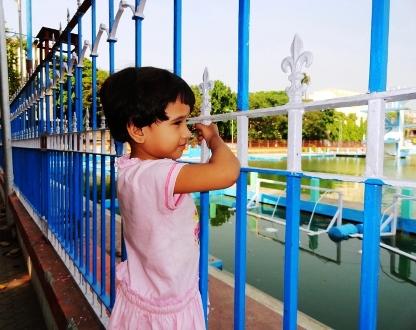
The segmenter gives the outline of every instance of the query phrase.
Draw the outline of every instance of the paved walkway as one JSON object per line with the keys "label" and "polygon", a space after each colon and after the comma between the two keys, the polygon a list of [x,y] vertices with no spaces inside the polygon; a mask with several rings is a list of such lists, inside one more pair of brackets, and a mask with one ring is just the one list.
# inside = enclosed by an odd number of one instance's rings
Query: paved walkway
{"label": "paved walkway", "polygon": [[21,330],[26,329],[35,330],[46,329],[39,303],[26,268],[25,261],[18,246],[17,239],[11,240],[4,235],[4,220],[0,218],[0,329],[5,330]]}

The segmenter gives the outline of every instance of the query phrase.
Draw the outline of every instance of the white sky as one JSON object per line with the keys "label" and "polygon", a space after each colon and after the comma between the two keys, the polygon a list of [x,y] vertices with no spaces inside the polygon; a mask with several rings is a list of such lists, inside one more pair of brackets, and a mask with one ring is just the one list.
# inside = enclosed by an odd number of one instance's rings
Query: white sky
{"label": "white sky", "polygon": [[[305,50],[312,51],[314,58],[311,68],[307,70],[311,77],[311,91],[329,88],[345,89],[361,92],[367,92],[369,59],[371,12],[371,0],[293,0],[289,1],[253,0],[250,5],[250,91],[267,90],[282,90],[289,84],[286,76],[280,69],[281,60],[290,54],[290,46],[295,32],[302,38]],[[237,40],[238,0],[183,0],[182,75],[190,84],[200,83],[205,65],[209,70],[211,79],[220,79],[233,89],[237,90]],[[416,7],[416,0],[391,0],[388,87],[416,87]],[[173,69],[173,0],[147,0],[144,12],[145,18],[143,22],[142,65],[150,65]],[[33,22],[33,36],[44,26],[59,29],[59,22],[66,26],[66,12],[68,7],[72,16],[76,10],[76,0],[32,0]],[[121,19],[117,34],[116,55],[116,70],[134,64],[134,23],[131,19],[131,11],[126,12]],[[16,0],[3,0],[7,27],[18,32],[18,21]],[[108,24],[108,0],[97,0],[97,32],[99,23]],[[102,42],[99,49],[98,66],[108,69],[108,43]],[[83,19],[83,39],[91,40],[90,10]],[[25,0],[23,0],[23,33],[26,33],[25,12]],[[115,13],[120,1],[115,1]],[[127,0],[133,4],[135,0]]]}

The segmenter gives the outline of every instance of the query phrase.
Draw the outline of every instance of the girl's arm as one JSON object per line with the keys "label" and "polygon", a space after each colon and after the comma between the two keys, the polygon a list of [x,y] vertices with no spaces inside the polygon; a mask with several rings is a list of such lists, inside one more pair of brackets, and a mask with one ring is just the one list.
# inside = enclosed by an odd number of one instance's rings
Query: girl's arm
{"label": "girl's arm", "polygon": [[211,151],[212,155],[208,163],[200,164],[190,164],[183,166],[178,175],[175,184],[174,193],[187,193],[200,191],[204,191],[227,188],[236,182],[240,172],[240,164],[238,160],[219,135],[217,126],[213,124],[207,126],[202,124],[195,124],[199,134],[198,138],[201,142],[204,138]]}

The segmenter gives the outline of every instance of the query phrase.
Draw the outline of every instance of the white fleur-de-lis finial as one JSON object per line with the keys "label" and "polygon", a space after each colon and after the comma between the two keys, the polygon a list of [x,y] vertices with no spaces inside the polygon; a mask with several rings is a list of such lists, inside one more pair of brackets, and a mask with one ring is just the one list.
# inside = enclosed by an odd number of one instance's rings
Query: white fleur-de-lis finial
{"label": "white fleur-de-lis finial", "polygon": [[106,125],[105,122],[105,118],[104,113],[101,113],[101,121],[100,125],[101,129],[105,129]]}
{"label": "white fleur-de-lis finial", "polygon": [[[209,116],[211,113],[211,101],[210,92],[213,87],[213,82],[209,80],[209,76],[208,69],[205,67],[203,75],[203,82],[198,86],[202,94],[202,98],[201,113],[202,116]],[[201,147],[201,162],[206,163],[210,156],[210,152],[207,146],[205,141],[203,141]],[[209,120],[204,120],[203,123],[204,125],[208,125],[212,122]]]}
{"label": "white fleur-de-lis finial", "polygon": [[304,78],[304,74],[302,70],[304,66],[309,67],[312,63],[313,56],[311,52],[307,51],[302,52],[303,43],[299,36],[295,34],[291,47],[291,56],[284,58],[281,64],[281,67],[284,72],[289,74],[288,78],[292,85],[286,88],[290,103],[302,103],[302,96],[308,85],[302,83],[302,79]]}
{"label": "white fleur-de-lis finial", "polygon": [[90,116],[88,107],[86,108],[85,121],[85,129],[88,130],[90,129],[90,118],[89,118]]}
{"label": "white fleur-de-lis finial", "polygon": [[58,133],[60,132],[60,120],[61,119],[57,118],[55,120],[55,132]]}
{"label": "white fleur-de-lis finial", "polygon": [[73,116],[73,120],[72,124],[73,132],[77,132],[77,117],[74,113]]}
{"label": "white fleur-de-lis finial", "polygon": [[[211,113],[211,103],[210,98],[211,100],[210,91],[212,90],[213,86],[213,82],[209,80],[209,75],[208,70],[206,67],[204,70],[203,77],[203,81],[199,86],[199,88],[202,94],[202,98],[201,113],[202,116],[209,116]],[[202,123],[207,124],[211,123],[210,122],[209,120],[206,120]]]}
{"label": "white fleur-de-lis finial", "polygon": [[67,133],[68,131],[68,121],[66,115],[64,115],[64,121],[63,123],[64,133]]}

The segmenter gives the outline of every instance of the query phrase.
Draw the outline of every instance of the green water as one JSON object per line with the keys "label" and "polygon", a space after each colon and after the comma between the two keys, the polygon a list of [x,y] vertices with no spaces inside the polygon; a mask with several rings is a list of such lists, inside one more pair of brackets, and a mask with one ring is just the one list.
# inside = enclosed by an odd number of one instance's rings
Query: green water
{"label": "green water", "polygon": [[[300,231],[299,299],[298,309],[334,329],[358,329],[361,256],[361,239],[350,239],[341,243],[332,242],[327,235],[311,237]],[[379,286],[378,329],[416,329],[416,318],[414,314],[416,310],[416,263],[409,259],[381,249],[380,254]],[[247,282],[283,302],[283,293],[284,227],[249,215],[247,233]],[[234,272],[234,247],[235,217],[230,207],[235,201],[233,197],[211,197],[210,253],[223,260],[225,270]],[[306,171],[363,175],[365,168],[365,161],[361,158],[304,158],[302,162],[302,169]],[[385,163],[385,175],[391,178],[407,180],[414,180],[416,176],[416,156],[405,159],[387,159]],[[348,195],[349,200],[358,202],[362,200],[363,184],[331,182],[321,181],[322,186],[350,191]],[[386,239],[385,243],[396,246],[409,253],[416,254],[416,236],[400,233],[393,239]],[[249,164],[253,166],[285,169],[286,161],[268,162],[256,161]],[[325,228],[329,220],[321,217],[314,217],[314,226]],[[273,207],[264,205],[252,211],[259,213],[271,215]],[[304,226],[309,220],[309,214],[302,214],[302,222]],[[284,218],[284,210],[279,209],[278,216]],[[385,195],[391,195],[391,191],[385,190]]]}

